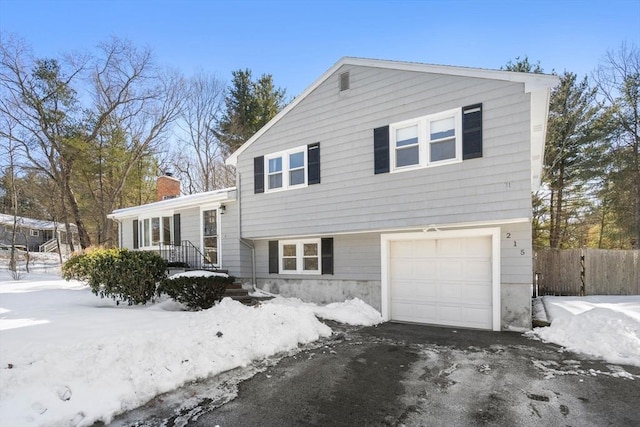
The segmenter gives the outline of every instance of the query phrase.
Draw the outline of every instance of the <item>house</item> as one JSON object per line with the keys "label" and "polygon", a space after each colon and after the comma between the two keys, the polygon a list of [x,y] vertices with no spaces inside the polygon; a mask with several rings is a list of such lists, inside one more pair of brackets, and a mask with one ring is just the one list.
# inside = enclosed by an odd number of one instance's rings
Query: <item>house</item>
{"label": "house", "polygon": [[180,181],[170,175],[164,175],[157,178],[157,202],[116,210],[107,216],[119,224],[119,246],[124,248],[159,251],[168,261],[194,268],[223,268],[238,272],[240,259],[237,226],[236,188],[231,188],[188,195],[181,195]]}
{"label": "house", "polygon": [[[70,245],[67,244],[67,233],[64,223],[18,216],[15,217],[16,225],[16,245],[20,245],[33,252],[56,252],[59,250],[65,253],[70,253]],[[0,214],[0,244],[7,245],[11,245],[13,240],[14,220],[14,215]],[[78,242],[78,237],[77,226],[70,223],[70,227],[74,243]]]}
{"label": "house", "polygon": [[[357,297],[380,310],[386,320],[497,330],[530,328],[532,274],[531,195],[540,185],[550,88],[559,82],[556,76],[343,57],[226,160],[237,169],[236,189],[224,191],[226,200],[206,202],[228,206],[223,221],[218,223],[220,265],[248,285],[254,284],[267,291],[323,303]],[[122,242],[130,245],[136,229],[124,224]],[[204,230],[202,206],[199,211],[200,230]],[[229,212],[236,221],[227,221]]]}

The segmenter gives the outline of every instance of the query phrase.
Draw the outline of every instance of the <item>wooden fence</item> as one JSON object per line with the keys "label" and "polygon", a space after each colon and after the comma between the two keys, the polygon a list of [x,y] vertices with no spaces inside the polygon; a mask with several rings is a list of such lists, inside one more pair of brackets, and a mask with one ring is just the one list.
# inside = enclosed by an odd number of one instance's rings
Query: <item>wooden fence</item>
{"label": "wooden fence", "polygon": [[538,295],[640,295],[640,250],[616,250],[582,249],[563,250],[555,249],[544,249],[535,251],[534,262],[534,293]]}

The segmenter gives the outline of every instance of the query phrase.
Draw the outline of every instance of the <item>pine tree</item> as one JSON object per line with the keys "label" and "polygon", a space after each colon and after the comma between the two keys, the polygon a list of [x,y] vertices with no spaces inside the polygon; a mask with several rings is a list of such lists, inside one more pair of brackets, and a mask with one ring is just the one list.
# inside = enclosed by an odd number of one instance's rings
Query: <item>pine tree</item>
{"label": "pine tree", "polygon": [[237,149],[270,120],[284,107],[285,90],[274,86],[272,76],[268,74],[263,75],[256,81],[252,80],[251,70],[247,69],[232,72],[233,78],[231,86],[227,91],[225,98],[225,111],[217,126],[219,140],[226,148],[228,155]]}

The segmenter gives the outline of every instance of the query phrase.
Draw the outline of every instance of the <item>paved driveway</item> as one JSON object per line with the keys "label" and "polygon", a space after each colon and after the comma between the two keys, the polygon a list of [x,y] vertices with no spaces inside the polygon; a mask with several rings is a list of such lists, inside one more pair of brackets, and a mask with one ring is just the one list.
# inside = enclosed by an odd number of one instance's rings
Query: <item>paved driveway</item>
{"label": "paved driveway", "polygon": [[[338,335],[291,356],[276,359],[238,370],[159,398],[143,409],[120,418],[115,425],[130,425],[145,419],[140,425],[232,426],[466,426],[485,425],[508,426],[640,426],[640,368],[614,365],[582,358],[572,353],[560,352],[558,347],[531,340],[516,333],[474,331],[390,323],[376,327],[347,328],[332,324]],[[176,413],[176,405],[183,407]]]}

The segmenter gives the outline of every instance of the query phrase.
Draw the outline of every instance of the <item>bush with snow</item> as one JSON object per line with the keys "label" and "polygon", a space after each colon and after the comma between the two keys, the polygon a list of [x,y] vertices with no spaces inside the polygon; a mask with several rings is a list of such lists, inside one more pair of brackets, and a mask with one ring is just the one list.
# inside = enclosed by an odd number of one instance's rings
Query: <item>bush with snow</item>
{"label": "bush with snow", "polygon": [[226,275],[202,275],[200,276],[174,276],[164,279],[161,283],[158,289],[158,294],[165,294],[174,300],[183,304],[191,310],[205,310],[211,308],[223,298],[228,285],[233,283],[236,278]]}
{"label": "bush with snow", "polygon": [[62,267],[63,277],[67,280],[74,279],[84,281],[89,285],[93,293],[103,298],[108,297],[117,302],[127,302],[127,305],[144,304],[154,299],[157,285],[166,275],[167,262],[161,256],[154,252],[144,251],[130,251],[126,249],[97,249],[91,251],[75,254]]}

